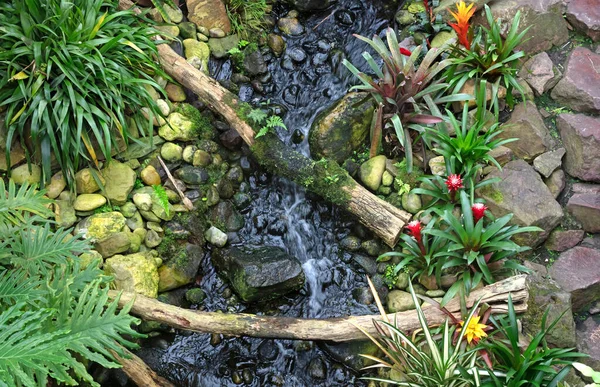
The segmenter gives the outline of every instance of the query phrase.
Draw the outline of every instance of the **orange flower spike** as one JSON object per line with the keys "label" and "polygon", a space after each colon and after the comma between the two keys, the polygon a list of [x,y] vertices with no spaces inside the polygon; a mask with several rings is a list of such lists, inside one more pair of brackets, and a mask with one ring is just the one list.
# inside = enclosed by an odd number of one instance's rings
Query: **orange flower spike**
{"label": "orange flower spike", "polygon": [[462,0],[457,4],[457,12],[449,11],[456,21],[458,23],[448,23],[457,33],[459,42],[469,50],[470,50],[471,43],[468,37],[468,33],[470,25],[469,22],[470,19],[476,11],[476,7],[474,7],[474,3],[472,3],[467,7],[466,3]]}

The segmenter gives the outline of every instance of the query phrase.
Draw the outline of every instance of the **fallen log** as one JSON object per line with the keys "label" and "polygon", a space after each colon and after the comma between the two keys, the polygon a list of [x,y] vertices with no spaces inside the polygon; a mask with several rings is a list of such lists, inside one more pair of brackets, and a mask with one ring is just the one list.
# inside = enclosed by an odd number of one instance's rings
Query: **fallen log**
{"label": "fallen log", "polygon": [[[371,230],[389,246],[395,246],[406,223],[412,215],[382,200],[354,181],[345,170],[334,162],[320,163],[308,158],[300,153],[290,149],[274,135],[268,135],[256,139],[254,130],[248,122],[247,115],[251,109],[249,105],[241,102],[236,96],[224,88],[216,81],[195,68],[165,44],[158,44],[159,61],[163,68],[170,76],[195,94],[214,111],[224,117],[250,148],[258,162],[270,172],[287,178],[354,214],[363,225]],[[119,0],[119,9],[129,9],[133,7],[131,0]]]}
{"label": "fallen log", "polygon": [[[360,326],[372,335],[377,333],[372,321],[382,319],[380,315],[353,316],[327,319],[309,319],[253,315],[249,314],[231,314],[193,311],[162,303],[154,299],[130,293],[123,293],[118,304],[122,306],[135,299],[130,312],[148,321],[157,321],[179,329],[207,333],[217,333],[236,336],[247,336],[276,339],[321,340],[340,342],[365,339],[364,334],[355,326]],[[526,287],[525,275],[518,275],[473,291],[467,300],[467,306],[471,306],[479,300],[490,305],[494,314],[507,313],[507,301],[510,293],[517,312],[522,313],[527,309],[528,291]],[[415,310],[387,315],[390,321],[397,321],[398,328],[408,333],[421,328]],[[422,308],[430,325],[438,325],[444,322],[447,316],[437,308],[427,304]],[[456,298],[447,304],[446,309],[460,319],[460,302]],[[114,297],[119,293],[111,291],[110,296]]]}
{"label": "fallen log", "polygon": [[126,349],[125,352],[128,358],[123,358],[119,356],[113,351],[111,352],[116,358],[122,366],[122,369],[127,376],[139,387],[175,387],[175,385],[159,375],[146,365],[144,361]]}

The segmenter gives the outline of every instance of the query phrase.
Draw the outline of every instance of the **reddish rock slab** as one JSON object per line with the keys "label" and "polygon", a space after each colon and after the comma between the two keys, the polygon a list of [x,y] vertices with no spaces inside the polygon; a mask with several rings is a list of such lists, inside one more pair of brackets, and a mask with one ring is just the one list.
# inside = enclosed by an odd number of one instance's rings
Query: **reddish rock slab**
{"label": "reddish rock slab", "polygon": [[600,185],[588,184],[574,184],[573,189],[574,194],[569,200],[567,204],[567,209],[582,225],[585,231],[593,233],[600,233]]}
{"label": "reddish rock slab", "polygon": [[557,119],[557,125],[566,150],[566,155],[564,159],[564,167],[567,173],[582,180],[596,182],[600,182],[600,118],[592,117],[580,114],[561,114]]}
{"label": "reddish rock slab", "polygon": [[504,145],[512,150],[517,157],[527,160],[531,160],[553,147],[554,142],[541,116],[534,103],[530,102],[518,104],[511,115],[511,118],[505,123],[501,125],[502,133],[499,134],[498,138],[518,138],[518,140]]}
{"label": "reddish rock slab", "polygon": [[520,74],[524,80],[528,83],[536,94],[536,95],[540,95],[555,86],[561,75],[560,71],[554,67],[552,60],[546,52],[541,52],[531,58],[524,64]]}
{"label": "reddish rock slab", "polygon": [[572,26],[586,34],[595,41],[600,41],[600,3],[596,0],[570,0],[567,9],[566,17],[568,21]]}
{"label": "reddish rock slab", "polygon": [[544,179],[544,182],[555,199],[559,196],[564,189],[566,185],[566,175],[562,169],[558,169],[551,174],[547,179]]}
{"label": "reddish rock slab", "polygon": [[569,249],[574,247],[582,241],[585,235],[585,230],[556,230],[551,233],[549,237],[545,243],[545,247],[549,250],[561,252]]}
{"label": "reddish rock slab", "polygon": [[583,309],[587,305],[599,299],[600,299],[600,251],[598,250],[586,247],[575,247],[562,253],[550,270],[551,275],[561,288],[571,293],[572,299],[572,306],[573,312],[577,312]]}
{"label": "reddish rock slab", "polygon": [[569,58],[566,65],[566,69],[563,77],[552,91],[551,95],[556,101],[577,111],[597,114],[600,113],[600,55],[594,53],[587,48],[581,47],[574,49]]}
{"label": "reddish rock slab", "polygon": [[493,214],[498,217],[513,213],[511,224],[516,224],[520,226],[537,226],[546,231],[518,234],[512,238],[517,244],[535,247],[542,243],[547,237],[550,231],[554,229],[563,217],[563,210],[533,167],[522,160],[515,160],[506,164],[501,171],[496,170],[488,175],[486,179],[500,178],[499,182],[484,187],[477,191],[477,196],[482,197]]}

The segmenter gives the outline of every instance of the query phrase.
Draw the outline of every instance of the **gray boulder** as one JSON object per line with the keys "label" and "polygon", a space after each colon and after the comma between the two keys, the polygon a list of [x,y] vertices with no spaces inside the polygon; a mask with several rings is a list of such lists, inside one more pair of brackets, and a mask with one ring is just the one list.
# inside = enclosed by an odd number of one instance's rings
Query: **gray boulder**
{"label": "gray boulder", "polygon": [[218,249],[213,251],[212,262],[218,273],[228,281],[241,299],[247,302],[270,300],[303,288],[305,277],[300,261],[296,258],[289,255],[282,249],[278,247],[244,248],[231,247],[227,249]]}
{"label": "gray boulder", "polygon": [[509,213],[514,213],[511,223],[523,226],[538,226],[546,231],[542,232],[517,234],[512,238],[517,244],[535,247],[544,241],[552,229],[557,226],[563,216],[562,209],[536,171],[523,160],[516,160],[508,163],[504,166],[502,171],[495,171],[489,174],[485,179],[500,178],[500,182],[489,185],[477,191],[478,196],[484,198],[491,212],[497,217],[503,216]]}
{"label": "gray boulder", "polygon": [[336,1],[334,0],[288,0],[287,2],[295,8],[301,11],[311,11],[322,10],[328,7]]}

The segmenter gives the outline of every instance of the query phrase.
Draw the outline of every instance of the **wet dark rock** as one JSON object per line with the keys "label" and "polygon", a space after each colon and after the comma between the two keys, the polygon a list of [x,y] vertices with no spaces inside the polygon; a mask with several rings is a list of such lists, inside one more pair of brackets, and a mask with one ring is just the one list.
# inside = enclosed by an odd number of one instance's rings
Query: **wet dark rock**
{"label": "wet dark rock", "polygon": [[346,26],[346,27],[350,26],[354,23],[356,16],[353,12],[349,11],[350,10],[340,9],[342,10],[338,10],[334,13],[334,17],[336,21],[339,25]]}
{"label": "wet dark rock", "polygon": [[264,215],[258,215],[253,218],[253,223],[255,227],[256,227],[258,231],[264,230],[267,227],[268,223],[268,218]]}
{"label": "wet dark rock", "polygon": [[206,298],[206,294],[205,293],[202,289],[198,288],[194,288],[187,291],[186,290],[185,296],[186,300],[193,304],[201,304],[204,300]]}
{"label": "wet dark rock", "polygon": [[279,35],[271,33],[268,37],[267,39],[267,43],[269,47],[276,56],[279,57],[283,52],[285,50],[286,44],[283,38]]}
{"label": "wet dark rock", "polygon": [[[252,99],[254,92],[254,90],[251,85],[245,84],[244,84],[239,88],[238,96],[239,96],[241,101],[246,102],[250,102]],[[235,94],[237,92],[233,91],[231,91]]]}
{"label": "wet dark rock", "polygon": [[361,247],[361,240],[358,238],[354,236],[348,236],[340,241],[340,246],[344,249],[350,251],[358,251]]}
{"label": "wet dark rock", "polygon": [[596,233],[600,232],[600,185],[590,184],[584,184],[578,183],[573,185],[573,195],[569,200],[567,204],[567,209],[582,225],[584,230],[591,233]]}
{"label": "wet dark rock", "polygon": [[247,248],[243,249],[234,247],[226,249],[216,249],[212,255],[212,261],[219,274],[228,280],[235,291],[241,299],[247,302],[268,300],[280,297],[290,292],[297,291],[303,287],[305,278],[301,265],[298,259],[287,254],[283,249],[276,247]]}
{"label": "wet dark rock", "polygon": [[372,275],[376,274],[377,272],[377,264],[374,259],[370,258],[370,257],[359,254],[356,254],[352,257],[354,262],[360,266],[367,274]]}
{"label": "wet dark rock", "polygon": [[294,47],[292,48],[287,50],[286,53],[290,58],[293,62],[301,63],[305,61],[307,57],[307,55],[305,51],[298,47]]}
{"label": "wet dark rock", "polygon": [[201,197],[201,193],[198,190],[194,189],[192,190],[186,190],[184,194],[185,196],[186,197],[192,201],[196,201],[197,200]]}
{"label": "wet dark rock", "polygon": [[287,0],[288,3],[296,9],[303,12],[308,11],[313,11],[325,9],[335,2],[335,0]]}
{"label": "wet dark rock", "polygon": [[223,231],[239,231],[244,225],[244,218],[236,209],[230,201],[221,201],[210,210],[210,219],[213,224]]}
{"label": "wet dark rock", "polygon": [[[235,73],[230,77],[231,81],[237,84],[248,83],[250,83],[251,79],[247,76],[239,73]],[[228,129],[229,129],[228,125],[227,128]]]}
{"label": "wet dark rock", "polygon": [[315,379],[325,379],[327,375],[327,370],[325,362],[320,358],[313,358],[310,362],[307,368],[307,371],[310,376]]}
{"label": "wet dark rock", "polygon": [[335,160],[341,163],[350,156],[358,147],[364,143],[369,133],[374,107],[371,97],[366,93],[350,93],[318,116],[315,120],[309,132],[309,142],[313,158],[319,159],[323,157]]}
{"label": "wet dark rock", "polygon": [[600,118],[593,117],[580,114],[561,114],[557,119],[557,123],[566,151],[564,166],[565,170],[571,175],[580,179],[587,181],[600,182]]}
{"label": "wet dark rock", "polygon": [[355,289],[354,289],[352,293],[353,297],[357,302],[365,305],[369,305],[373,303],[374,302],[374,298],[372,293],[371,292],[369,287],[360,287]]}
{"label": "wet dark rock", "polygon": [[272,340],[265,340],[258,346],[258,355],[260,360],[266,361],[270,361],[274,360],[278,357],[279,353],[279,349],[276,343]]}
{"label": "wet dark rock", "polygon": [[268,70],[267,65],[262,54],[257,50],[250,53],[249,54],[246,49],[243,65],[244,69],[248,75],[253,76],[266,73]]}
{"label": "wet dark rock", "polygon": [[254,376],[251,370],[247,368],[242,371],[242,376],[243,382],[247,385],[251,385],[254,379]]}
{"label": "wet dark rock", "polygon": [[317,66],[327,64],[329,59],[329,55],[326,53],[317,53],[312,57],[311,62],[314,66]]}
{"label": "wet dark rock", "polygon": [[176,176],[187,184],[197,185],[202,184],[207,182],[209,178],[207,171],[203,168],[186,165],[186,166],[179,168],[175,173]]}
{"label": "wet dark rock", "polygon": [[502,180],[478,190],[478,195],[485,199],[490,210],[497,218],[510,213],[515,213],[510,223],[522,226],[537,226],[546,231],[542,232],[516,234],[512,239],[520,245],[537,246],[545,240],[550,232],[559,223],[563,216],[562,208],[555,200],[553,196],[536,171],[523,160],[515,160],[506,164],[501,172],[497,171],[490,173],[486,179],[498,177]]}
{"label": "wet dark rock", "polygon": [[222,342],[222,335],[220,334],[213,333],[212,335],[211,333],[210,344],[210,345],[214,347],[218,345]]}
{"label": "wet dark rock", "polygon": [[285,221],[281,219],[277,219],[276,221],[268,225],[268,233],[275,236],[282,236],[286,233],[287,229],[287,225]]}
{"label": "wet dark rock", "polygon": [[297,104],[297,102],[298,96],[301,90],[299,85],[291,85],[287,87],[286,87],[283,92],[283,98],[285,102],[293,106]]}
{"label": "wet dark rock", "polygon": [[373,342],[365,340],[340,343],[326,342],[319,342],[318,346],[328,354],[335,360],[342,363],[358,372],[366,366],[372,364],[372,361],[366,359],[358,354],[365,354],[374,356],[378,355],[379,351],[378,347]]}
{"label": "wet dark rock", "polygon": [[288,55],[284,55],[282,58],[281,62],[281,66],[283,69],[291,71],[295,69],[295,66],[293,62],[289,56]]}
{"label": "wet dark rock", "polygon": [[584,112],[596,114],[600,113],[600,72],[596,69],[600,68],[600,54],[595,54],[587,48],[581,47],[577,47],[572,52],[567,62],[564,75],[553,90],[551,96],[559,103],[580,112]]}
{"label": "wet dark rock", "polygon": [[244,180],[244,176],[243,171],[241,167],[236,165],[236,166],[231,167],[228,171],[226,175],[226,179],[232,182],[232,184],[236,185],[236,186],[240,184]]}
{"label": "wet dark rock", "polygon": [[229,180],[225,179],[221,179],[217,185],[217,190],[219,194],[219,197],[223,199],[228,199],[232,198],[235,192],[233,185]]}
{"label": "wet dark rock", "polygon": [[251,196],[245,193],[237,192],[233,197],[233,202],[236,207],[237,208],[242,211],[248,208],[252,201],[252,200]]}
{"label": "wet dark rock", "polygon": [[242,156],[239,161],[241,167],[243,172],[248,173],[252,171],[252,166],[250,161],[248,157],[246,156]]}
{"label": "wet dark rock", "polygon": [[304,33],[304,28],[297,18],[290,17],[287,17],[279,19],[278,24],[279,29],[285,34],[291,36],[296,36],[300,35]]}
{"label": "wet dark rock", "polygon": [[218,130],[221,132],[224,132],[230,129],[230,126],[226,123],[225,122],[216,120],[217,121],[213,121],[213,126]]}
{"label": "wet dark rock", "polygon": [[562,252],[576,246],[578,244],[582,241],[585,235],[585,230],[556,230],[551,233],[549,237],[545,243],[545,247],[549,250]]}
{"label": "wet dark rock", "polygon": [[223,133],[219,136],[221,143],[227,148],[231,150],[235,150],[240,148],[243,144],[243,140],[236,130],[230,129]]}
{"label": "wet dark rock", "polygon": [[261,94],[264,94],[265,90],[265,89],[262,83],[257,79],[253,80],[252,79],[251,85],[254,91]]}
{"label": "wet dark rock", "polygon": [[573,312],[577,312],[583,309],[587,305],[600,299],[600,251],[592,248],[579,246],[568,250],[562,253],[551,268],[550,273],[552,277],[564,291],[571,292]]}
{"label": "wet dark rock", "polygon": [[299,144],[303,142],[303,141],[305,137],[303,132],[298,129],[297,129],[293,132],[292,137],[292,142],[295,144]]}
{"label": "wet dark rock", "polygon": [[378,242],[374,240],[370,240],[362,242],[361,246],[362,250],[366,252],[369,255],[375,257],[379,256],[380,252],[380,247]]}
{"label": "wet dark rock", "polygon": [[231,376],[232,380],[233,383],[238,385],[243,383],[243,379],[239,371],[233,371]]}
{"label": "wet dark rock", "polygon": [[164,303],[175,306],[188,308],[189,304],[185,298],[186,289],[175,289],[175,290],[164,292],[158,295],[157,300]]}
{"label": "wet dark rock", "polygon": [[167,260],[158,270],[159,277],[158,290],[162,292],[174,289],[192,283],[198,272],[204,253],[203,249],[200,246],[189,243],[183,243],[179,247],[175,247],[170,251],[168,256],[162,257]]}

